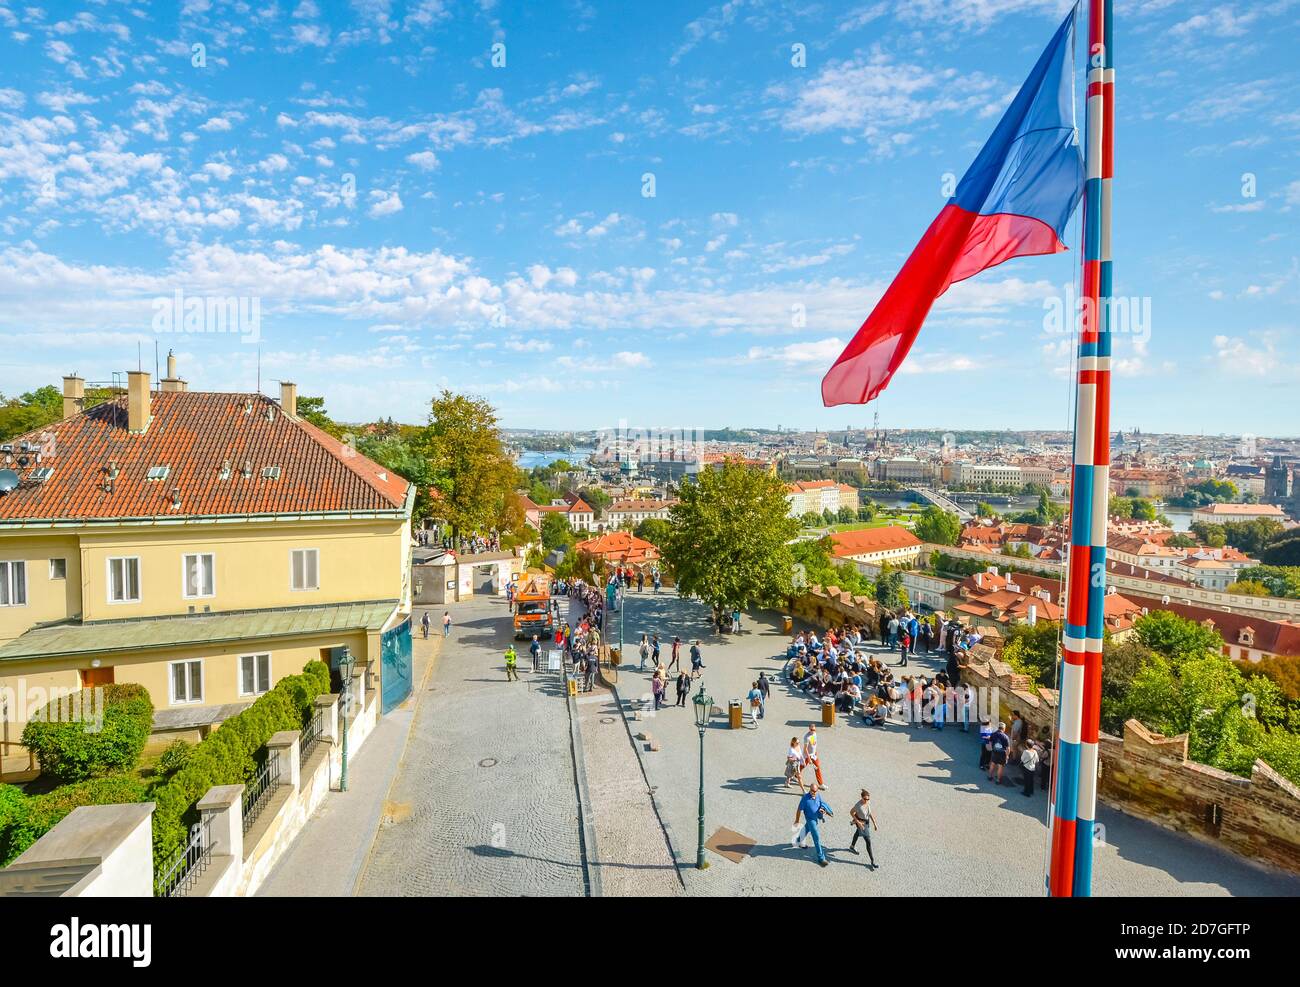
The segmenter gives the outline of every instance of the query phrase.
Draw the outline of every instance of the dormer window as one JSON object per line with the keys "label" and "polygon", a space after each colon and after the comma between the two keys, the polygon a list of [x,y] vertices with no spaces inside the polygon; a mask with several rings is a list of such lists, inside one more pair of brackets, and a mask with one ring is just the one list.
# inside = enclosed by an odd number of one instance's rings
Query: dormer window
{"label": "dormer window", "polygon": [[153,466],[148,469],[146,479],[150,481],[162,481],[168,478],[171,468],[167,465]]}
{"label": "dormer window", "polygon": [[281,468],[278,466],[270,466],[262,468],[261,475],[264,479],[276,480],[280,478],[281,474]]}
{"label": "dormer window", "polygon": [[1247,647],[1253,647],[1254,640],[1254,629],[1251,627],[1246,627],[1239,630],[1238,643]]}
{"label": "dormer window", "polygon": [[219,474],[219,479],[224,481],[231,479],[232,469],[231,464],[229,460],[225,460],[222,465]]}

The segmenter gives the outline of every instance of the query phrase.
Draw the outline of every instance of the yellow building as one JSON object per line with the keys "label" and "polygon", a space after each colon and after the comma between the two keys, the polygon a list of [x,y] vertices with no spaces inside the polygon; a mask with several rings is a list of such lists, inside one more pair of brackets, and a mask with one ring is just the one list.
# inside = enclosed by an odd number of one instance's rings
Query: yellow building
{"label": "yellow building", "polygon": [[156,732],[201,735],[314,658],[329,661],[334,670],[345,647],[369,674],[387,709],[410,691],[410,526],[415,487],[298,417],[295,384],[284,383],[278,403],[262,395],[190,392],[169,359],[169,375],[154,392],[147,373],[131,373],[126,395],[83,411],[84,380],[64,378],[64,420],[0,446],[0,511],[0,741],[16,742],[27,719],[59,691],[110,683],[140,682],[153,696]]}

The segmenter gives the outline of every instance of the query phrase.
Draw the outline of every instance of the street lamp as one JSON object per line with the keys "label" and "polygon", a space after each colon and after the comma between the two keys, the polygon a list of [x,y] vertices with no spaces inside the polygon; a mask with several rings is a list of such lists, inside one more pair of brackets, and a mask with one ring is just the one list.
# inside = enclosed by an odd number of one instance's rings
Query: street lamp
{"label": "street lamp", "polygon": [[350,711],[352,694],[352,676],[355,665],[355,659],[352,655],[349,648],[345,646],[339,660],[339,668],[341,680],[341,751],[340,791],[347,791],[348,773],[348,715]]}
{"label": "street lamp", "polygon": [[703,680],[701,681],[699,690],[693,699],[696,726],[699,734],[700,746],[699,802],[698,815],[698,843],[696,868],[701,871],[709,866],[705,858],[704,787],[704,736],[709,720],[713,699],[705,693]]}

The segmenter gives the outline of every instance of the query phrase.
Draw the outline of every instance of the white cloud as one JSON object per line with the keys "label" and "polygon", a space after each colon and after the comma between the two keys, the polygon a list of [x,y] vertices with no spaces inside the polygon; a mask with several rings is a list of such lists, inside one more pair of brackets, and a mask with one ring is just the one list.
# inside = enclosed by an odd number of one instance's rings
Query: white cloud
{"label": "white cloud", "polygon": [[375,218],[391,215],[401,211],[404,207],[399,194],[395,191],[374,190],[370,194],[372,205],[368,211],[368,215]]}

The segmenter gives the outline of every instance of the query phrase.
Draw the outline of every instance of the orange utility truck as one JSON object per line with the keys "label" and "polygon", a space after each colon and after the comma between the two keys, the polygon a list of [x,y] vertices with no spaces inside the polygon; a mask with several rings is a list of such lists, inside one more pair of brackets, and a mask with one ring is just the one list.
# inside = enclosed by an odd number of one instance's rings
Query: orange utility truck
{"label": "orange utility truck", "polygon": [[553,635],[555,626],[552,608],[551,585],[549,576],[530,576],[527,582],[514,594],[514,635],[516,639],[526,639],[535,634],[544,641],[547,636]]}

